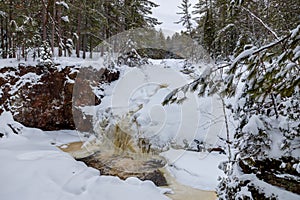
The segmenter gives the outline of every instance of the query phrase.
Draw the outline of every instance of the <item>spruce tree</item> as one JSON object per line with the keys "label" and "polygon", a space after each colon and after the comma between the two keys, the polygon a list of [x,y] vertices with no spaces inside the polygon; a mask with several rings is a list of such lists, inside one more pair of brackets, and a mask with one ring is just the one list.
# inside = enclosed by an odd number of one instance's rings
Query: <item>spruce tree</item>
{"label": "spruce tree", "polygon": [[191,2],[190,4],[189,0],[182,0],[182,2],[180,6],[177,7],[182,11],[177,13],[177,14],[182,15],[182,16],[178,22],[175,23],[179,24],[182,24],[186,29],[187,34],[191,34],[192,32],[192,19],[190,11],[191,6]]}
{"label": "spruce tree", "polygon": [[44,41],[41,47],[41,56],[39,61],[39,65],[44,66],[50,67],[53,63],[52,59],[52,55],[51,48],[48,42]]}
{"label": "spruce tree", "polygon": [[198,15],[197,19],[196,17],[195,19],[198,24],[198,36],[196,36],[198,39],[201,45],[203,45],[207,50],[210,54],[213,50],[213,43],[215,36],[215,27],[214,10],[214,6],[212,0],[207,1],[209,0],[203,1],[204,0],[199,0],[199,2],[195,4],[193,14]]}

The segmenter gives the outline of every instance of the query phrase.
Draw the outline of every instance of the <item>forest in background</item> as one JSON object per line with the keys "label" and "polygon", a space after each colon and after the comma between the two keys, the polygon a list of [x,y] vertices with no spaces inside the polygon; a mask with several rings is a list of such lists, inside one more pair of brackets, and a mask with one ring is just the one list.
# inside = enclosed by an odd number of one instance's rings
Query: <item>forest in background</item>
{"label": "forest in background", "polygon": [[[185,33],[189,35],[196,40],[215,58],[225,59],[232,55],[241,52],[245,44],[252,44],[258,46],[262,46],[276,39],[280,38],[280,36],[288,34],[290,30],[296,28],[300,20],[300,9],[299,11],[300,2],[296,0],[285,1],[271,0],[257,0],[245,1],[223,0],[201,0],[194,6],[192,6],[189,0],[183,0],[180,6],[181,12],[177,13],[182,16],[178,22],[181,23],[185,28]],[[194,19],[196,22],[196,27],[193,26]]]}
{"label": "forest in background", "polygon": [[154,27],[162,22],[151,16],[153,8],[160,6],[148,0],[94,0],[88,1],[68,0],[64,1],[50,0],[1,0],[0,7],[0,58],[27,58],[28,52],[32,52],[35,57],[40,57],[39,47],[43,46],[45,42],[50,46],[52,51],[58,46],[58,56],[68,56],[75,50],[76,56],[86,58],[86,52],[92,52],[95,47],[104,40],[124,31],[136,28],[148,28],[153,35],[157,43],[176,53],[176,47],[171,46],[183,35],[191,37],[201,45],[216,59],[223,60],[241,51],[246,43],[261,46],[288,33],[290,29],[296,28],[300,18],[299,1],[295,0],[287,1],[270,0],[244,1],[242,7],[235,6],[236,1],[220,0],[201,0],[194,6],[187,0],[183,0],[178,9],[182,10],[178,14],[179,21],[186,29],[180,33],[176,33],[172,36],[165,37],[162,31],[156,31]]}
{"label": "forest in background", "polygon": [[59,47],[58,56],[68,56],[75,48],[77,57],[81,57],[79,51],[83,51],[82,57],[85,58],[87,51],[91,51],[102,41],[118,33],[131,29],[141,27],[152,27],[158,24],[158,20],[150,16],[152,7],[159,6],[150,1],[144,0],[140,1],[130,0],[86,0],[82,1],[76,0],[65,1],[49,0],[1,0],[0,8],[1,40],[1,58],[26,58],[28,51],[36,52],[35,56],[39,57],[39,49],[45,42],[51,47],[52,53],[55,47]]}

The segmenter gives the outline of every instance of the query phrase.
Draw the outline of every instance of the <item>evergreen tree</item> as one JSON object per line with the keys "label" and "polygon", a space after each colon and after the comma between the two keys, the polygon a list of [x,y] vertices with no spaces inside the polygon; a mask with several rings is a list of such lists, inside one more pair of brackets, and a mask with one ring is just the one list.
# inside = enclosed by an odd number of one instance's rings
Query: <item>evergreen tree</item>
{"label": "evergreen tree", "polygon": [[290,27],[294,27],[299,23],[299,19],[292,16],[298,16],[300,12],[297,8],[300,6],[299,1],[290,1],[284,2],[276,0],[272,0],[266,1],[262,0],[254,1],[237,1],[215,0],[199,0],[199,2],[195,5],[193,14],[197,15],[196,21],[198,25],[196,29],[194,37],[215,57],[219,57],[221,60],[229,57],[240,50],[239,47],[242,47],[247,44],[253,44],[259,46],[266,44],[275,39],[277,35],[286,34]]}
{"label": "evergreen tree", "polygon": [[46,66],[51,66],[53,63],[52,59],[52,55],[51,48],[48,42],[44,41],[41,48],[41,57],[39,63],[39,65]]}
{"label": "evergreen tree", "polygon": [[[299,162],[299,155],[298,155],[300,139],[299,105],[300,101],[299,89],[300,65],[299,61],[300,57],[298,45],[300,38],[300,24],[287,35],[265,46],[248,48],[237,56],[228,72],[227,83],[224,92],[229,95],[234,95],[238,98],[238,102],[232,108],[232,110],[238,120],[238,125],[235,136],[235,146],[239,152],[235,155],[235,160],[227,164],[228,173],[228,177],[223,179],[218,192],[221,199],[232,199],[243,198],[256,199],[260,198],[269,199],[275,199],[278,194],[274,191],[266,193],[262,192],[265,189],[257,182],[262,180],[269,184],[274,184],[275,176],[273,172],[277,174],[289,174],[299,178],[300,174],[298,168],[289,168],[283,167],[282,163],[294,166]],[[288,185],[285,184],[290,180],[286,177],[276,178],[276,185],[292,192],[297,193],[298,182],[292,182]],[[237,93],[236,88],[236,84],[243,79],[243,89],[241,93]],[[242,63],[247,65],[247,69],[238,72],[243,67]],[[253,172],[257,177],[250,176]]]}
{"label": "evergreen tree", "polygon": [[[203,1],[204,0],[199,0],[199,2],[195,4],[194,9],[195,9],[193,13],[194,14],[198,15],[200,17],[195,18],[198,24],[198,41],[199,39],[200,44],[204,45],[208,52],[211,53],[213,50],[213,43],[215,36],[215,28],[213,4],[212,0],[207,1],[209,0]],[[199,35],[200,33],[201,35],[200,37]]]}
{"label": "evergreen tree", "polygon": [[160,24],[157,19],[149,16],[152,14],[152,8],[154,8],[158,6],[158,5],[148,0],[125,0],[124,3],[123,7],[124,11],[123,14],[124,16],[125,30],[129,30],[133,28],[138,28],[157,25]]}
{"label": "evergreen tree", "polygon": [[191,6],[191,2],[190,4],[189,0],[182,0],[182,2],[180,6],[177,7],[182,11],[177,13],[177,14],[182,15],[182,16],[178,22],[175,23],[180,24],[181,24],[186,28],[186,32],[189,34],[193,33],[192,32],[192,19],[190,11]]}
{"label": "evergreen tree", "polygon": [[166,50],[167,46],[166,48],[166,39],[164,34],[162,30],[160,29],[158,32],[157,40],[158,44],[157,46],[161,49]]}

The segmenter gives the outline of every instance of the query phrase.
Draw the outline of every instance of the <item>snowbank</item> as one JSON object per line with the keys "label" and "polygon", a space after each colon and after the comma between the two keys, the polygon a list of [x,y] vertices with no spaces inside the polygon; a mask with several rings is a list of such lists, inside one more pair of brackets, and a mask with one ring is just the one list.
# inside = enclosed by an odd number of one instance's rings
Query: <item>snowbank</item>
{"label": "snowbank", "polygon": [[[10,200],[19,200],[20,198],[24,200],[52,200],[56,199],[69,200],[78,200],[82,199],[86,200],[99,199],[111,200],[116,199],[141,199],[145,200],[160,199],[169,199],[163,195],[163,191],[155,186],[151,181],[141,181],[135,178],[129,178],[125,182],[116,177],[103,176],[99,176],[99,171],[88,167],[83,163],[75,160],[69,155],[59,150],[50,144],[52,139],[39,129],[26,128],[13,120],[11,114],[6,112],[0,116],[0,132],[5,135],[0,140],[0,157],[1,161],[0,168],[0,193],[1,199]],[[19,133],[18,136],[15,132]]]}
{"label": "snowbank", "polygon": [[215,191],[218,184],[218,177],[225,176],[224,172],[217,167],[222,161],[226,161],[227,157],[225,155],[213,152],[212,153],[196,152],[181,150],[170,149],[169,151],[160,154],[165,157],[168,161],[169,165],[167,168],[170,172],[176,179],[178,181],[182,184],[190,186],[194,188],[205,190]]}

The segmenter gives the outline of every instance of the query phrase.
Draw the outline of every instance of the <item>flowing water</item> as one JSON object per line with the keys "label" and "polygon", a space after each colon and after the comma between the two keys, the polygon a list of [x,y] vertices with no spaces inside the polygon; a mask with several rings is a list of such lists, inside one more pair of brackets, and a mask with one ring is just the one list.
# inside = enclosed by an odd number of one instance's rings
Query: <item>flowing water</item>
{"label": "flowing water", "polygon": [[[164,188],[168,188],[172,189],[173,193],[165,195],[174,200],[214,200],[217,198],[214,191],[205,191],[193,188],[192,187],[180,184],[160,162],[158,165],[148,165],[146,170],[151,170],[151,167],[155,168],[159,167],[159,169],[163,174],[167,180],[168,186],[164,186]],[[116,168],[127,166],[125,170],[129,169],[133,172],[136,169],[137,174],[141,169],[145,169],[145,163],[158,159],[158,157],[149,155],[145,157],[134,162],[130,159],[126,157],[122,158],[119,156],[112,156],[109,154],[95,154],[102,157],[100,159],[104,159],[106,163],[110,163],[110,168],[113,162],[114,163],[114,167],[118,167]],[[96,152],[97,147],[94,149],[90,147],[88,148],[82,148],[83,142],[76,142],[68,144],[58,147],[62,150],[69,153],[76,158],[82,158],[90,155]],[[118,162],[115,161],[118,160]]]}

